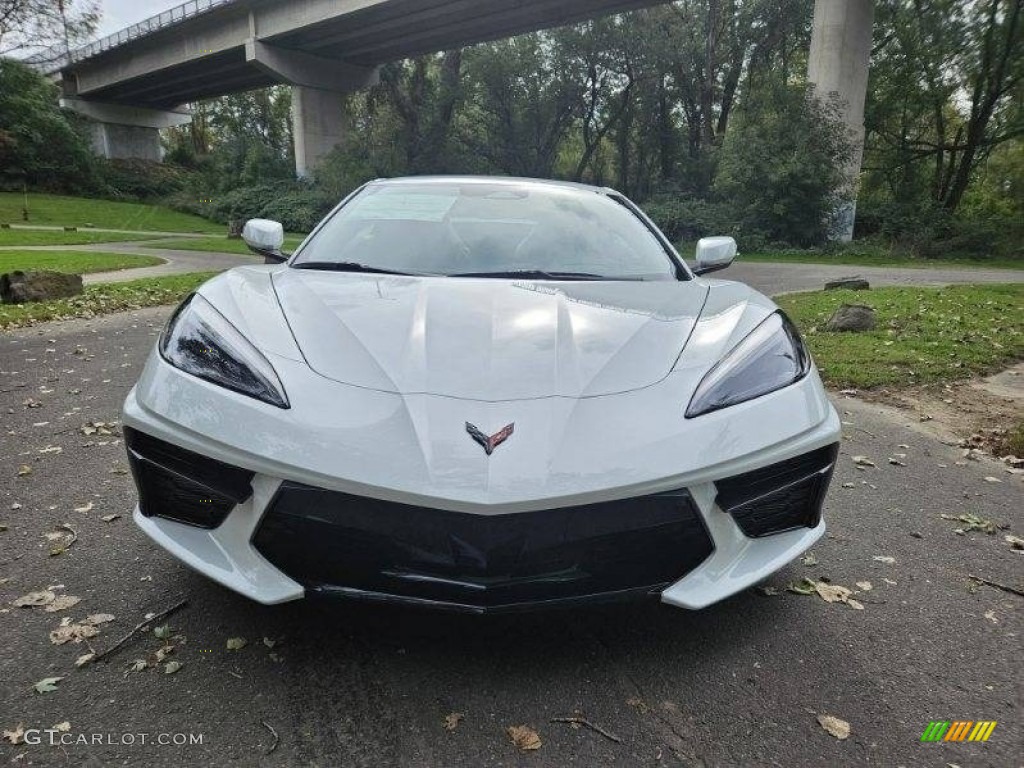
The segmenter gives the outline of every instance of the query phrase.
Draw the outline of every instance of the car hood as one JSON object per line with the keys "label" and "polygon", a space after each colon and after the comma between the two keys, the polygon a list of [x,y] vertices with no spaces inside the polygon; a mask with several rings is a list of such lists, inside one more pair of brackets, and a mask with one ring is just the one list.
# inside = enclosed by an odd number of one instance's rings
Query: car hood
{"label": "car hood", "polygon": [[668,376],[692,333],[709,291],[704,281],[624,282],[547,282],[364,275],[285,269],[272,274],[276,295],[303,356],[313,370],[333,380],[370,389],[407,394],[427,394],[492,402],[550,397],[591,397],[635,390],[655,383]]}

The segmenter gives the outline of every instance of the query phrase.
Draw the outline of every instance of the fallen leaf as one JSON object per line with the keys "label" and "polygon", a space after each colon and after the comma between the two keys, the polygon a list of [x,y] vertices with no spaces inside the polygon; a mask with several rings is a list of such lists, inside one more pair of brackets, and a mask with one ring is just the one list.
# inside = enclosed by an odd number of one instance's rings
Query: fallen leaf
{"label": "fallen leaf", "polygon": [[846,603],[853,591],[845,587],[824,582],[815,582],[815,590],[822,599],[829,603],[841,602]]}
{"label": "fallen leaf", "polygon": [[34,685],[35,691],[40,694],[45,693],[52,692],[57,690],[57,685],[64,677],[49,677],[41,680]]}
{"label": "fallen leaf", "polygon": [[888,464],[895,466],[906,467],[907,465],[906,463],[898,459],[893,457],[888,457]]}
{"label": "fallen leaf", "polygon": [[247,645],[247,641],[243,638],[229,638],[226,643],[227,650],[232,651],[242,650]]}
{"label": "fallen leaf", "polygon": [[277,643],[277,641],[267,637],[264,637],[262,641],[265,646],[269,649],[273,649]]}
{"label": "fallen leaf", "polygon": [[23,508],[22,504],[18,502],[15,502],[11,504],[10,509],[13,510],[19,510]]}
{"label": "fallen leaf", "polygon": [[34,607],[47,605],[51,603],[55,600],[55,594],[49,590],[43,590],[32,592],[22,596],[11,603],[15,607]]}
{"label": "fallen leaf", "polygon": [[453,731],[458,727],[464,717],[462,713],[453,712],[445,717],[443,725],[446,730]]}
{"label": "fallen leaf", "polygon": [[800,583],[790,583],[787,587],[788,591],[796,594],[805,595],[809,595],[814,594],[817,583],[811,579],[804,578]]}
{"label": "fallen leaf", "polygon": [[111,622],[115,620],[115,616],[111,614],[101,613],[89,615],[80,623],[92,626],[97,626],[102,624]]}
{"label": "fallen leaf", "polygon": [[65,721],[52,726],[51,730],[59,732],[69,732],[71,728],[71,725],[69,721]]}
{"label": "fallen leaf", "polygon": [[142,659],[136,659],[128,664],[128,668],[125,674],[126,678],[128,674],[137,673],[147,668],[148,664],[146,660]]}
{"label": "fallen leaf", "polygon": [[2,734],[2,739],[13,745],[17,745],[23,742],[25,730],[23,724],[19,723],[13,730],[4,730]]}
{"label": "fallen leaf", "polygon": [[101,517],[100,520],[105,523],[109,523],[121,518],[121,514],[112,514],[106,515]]}
{"label": "fallen leaf", "polygon": [[856,487],[856,484],[852,482],[845,482],[847,483],[843,483],[841,487],[847,489],[852,489]]}
{"label": "fallen leaf", "polygon": [[78,604],[82,598],[68,595],[58,595],[51,603],[46,606],[44,610],[51,613],[66,610]]}
{"label": "fallen leaf", "polygon": [[153,632],[154,636],[158,639],[166,639],[170,637],[171,631],[169,625],[164,625],[153,628]]}
{"label": "fallen leaf", "polygon": [[506,731],[514,745],[519,749],[523,751],[529,751],[541,749],[542,744],[541,740],[537,732],[525,725],[507,727]]}
{"label": "fallen leaf", "polygon": [[82,506],[76,507],[75,506],[74,511],[80,513],[86,513],[91,511],[95,507],[94,503],[91,501]]}
{"label": "fallen leaf", "polygon": [[986,476],[984,479],[985,482],[992,483],[1003,483],[1001,482],[1003,481],[998,478],[991,476]]}
{"label": "fallen leaf", "polygon": [[849,723],[837,717],[830,715],[818,715],[817,720],[823,729],[838,740],[844,740],[849,737],[851,730]]}
{"label": "fallen leaf", "polygon": [[887,564],[893,564],[896,562],[894,557],[888,556],[874,556],[873,559],[875,561]]}
{"label": "fallen leaf", "polygon": [[173,660],[166,663],[164,670],[165,674],[170,675],[175,673],[183,667],[182,663],[175,660]]}
{"label": "fallen leaf", "polygon": [[88,653],[80,656],[76,659],[75,664],[76,667],[81,667],[87,664],[92,661],[95,657],[95,653]]}
{"label": "fallen leaf", "polygon": [[767,585],[758,587],[758,589],[763,595],[768,596],[775,596],[779,595],[779,589],[774,586]]}
{"label": "fallen leaf", "polygon": [[21,477],[30,475],[34,472],[31,466],[26,464],[22,464],[24,465],[20,465],[17,471],[17,476]]}
{"label": "fallen leaf", "polygon": [[849,596],[844,602],[851,608],[855,610],[864,610],[864,605],[859,601]]}
{"label": "fallen leaf", "polygon": [[989,610],[984,614],[984,618],[988,619],[990,621],[995,624],[999,623],[994,610]]}
{"label": "fallen leaf", "polygon": [[635,709],[642,714],[646,714],[649,710],[647,703],[641,699],[636,697],[627,698],[627,704]]}
{"label": "fallen leaf", "polygon": [[982,532],[993,536],[998,530],[1007,528],[1009,526],[997,524],[991,520],[983,518],[974,514],[965,513],[960,515],[939,515],[942,519],[961,523],[963,527],[956,530],[957,533],[968,533],[974,531]]}
{"label": "fallen leaf", "polygon": [[859,590],[866,592],[873,589],[872,583],[869,581],[859,581],[855,583]]}
{"label": "fallen leaf", "polygon": [[856,466],[863,467],[876,467],[876,464],[870,459],[867,456],[860,455],[852,457],[852,460]]}
{"label": "fallen leaf", "polygon": [[1024,539],[1011,535],[1004,536],[1004,541],[1009,544],[1011,549],[1017,551],[1024,551]]}
{"label": "fallen leaf", "polygon": [[802,558],[803,565],[810,567],[818,564],[818,560],[816,558],[813,554],[809,554]]}
{"label": "fallen leaf", "polygon": [[72,623],[66,619],[54,630],[49,633],[49,637],[52,644],[57,645],[63,645],[69,642],[79,643],[83,640],[98,636],[99,630],[95,627],[90,625],[78,623]]}

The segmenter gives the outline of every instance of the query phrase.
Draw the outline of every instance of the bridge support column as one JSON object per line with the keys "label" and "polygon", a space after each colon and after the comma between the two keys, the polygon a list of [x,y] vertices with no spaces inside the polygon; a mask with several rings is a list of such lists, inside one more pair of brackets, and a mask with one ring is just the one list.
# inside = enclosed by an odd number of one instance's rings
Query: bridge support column
{"label": "bridge support column", "polygon": [[846,242],[852,240],[856,213],[856,192],[862,161],[865,135],[864,115],[872,40],[874,5],[873,0],[815,0],[808,78],[822,96],[836,96],[842,104],[842,118],[853,138],[855,151],[847,170],[851,202],[837,213],[836,239]]}
{"label": "bridge support column", "polygon": [[345,94],[293,85],[292,93],[296,173],[301,177],[308,177],[323,158],[343,140],[345,132],[346,112]]}
{"label": "bridge support column", "polygon": [[191,114],[187,112],[157,110],[90,101],[72,96],[60,99],[61,106],[87,117],[92,121],[93,150],[97,154],[109,159],[142,159],[156,161],[162,160],[163,153],[159,133],[160,129],[186,124],[191,121]]}
{"label": "bridge support column", "polygon": [[141,159],[159,162],[164,158],[158,129],[145,127],[96,122],[91,125],[93,153],[108,159]]}

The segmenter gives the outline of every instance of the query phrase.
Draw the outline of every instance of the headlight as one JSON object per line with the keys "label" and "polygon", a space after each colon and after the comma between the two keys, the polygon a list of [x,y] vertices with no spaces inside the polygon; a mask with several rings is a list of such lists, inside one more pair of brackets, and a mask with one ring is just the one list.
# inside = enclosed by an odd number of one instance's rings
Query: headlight
{"label": "headlight", "polygon": [[778,312],[769,317],[737,345],[704,377],[693,396],[686,413],[688,419],[753,399],[790,385],[802,379],[810,369],[810,358],[796,329],[786,316]]}
{"label": "headlight", "polygon": [[225,318],[206,300],[194,294],[178,310],[172,318],[159,343],[160,353],[168,363],[181,370],[202,379],[284,409],[290,407],[278,376],[267,359]]}

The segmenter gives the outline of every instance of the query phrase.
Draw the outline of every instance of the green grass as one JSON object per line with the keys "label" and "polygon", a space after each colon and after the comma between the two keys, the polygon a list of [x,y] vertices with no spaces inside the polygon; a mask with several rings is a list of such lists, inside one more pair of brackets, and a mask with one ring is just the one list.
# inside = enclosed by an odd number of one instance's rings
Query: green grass
{"label": "green grass", "polygon": [[[827,249],[789,250],[775,250],[748,252],[740,249],[739,262],[793,263],[879,267],[973,269],[1009,269],[1024,270],[1024,259],[996,258],[928,259],[916,257],[907,252],[894,250],[883,244],[871,241],[856,241],[848,244],[835,244]],[[682,242],[676,248],[688,261],[692,261],[696,247],[696,242]]]}
{"label": "green grass", "polygon": [[[182,250],[229,253],[234,254],[250,254],[251,252],[241,239],[229,239],[225,236],[220,237],[214,237],[192,238],[180,240],[174,239],[162,240],[147,245],[147,247]],[[297,248],[305,237],[304,235],[287,235],[285,239],[284,250],[290,252]]]}
{"label": "green grass", "polygon": [[218,273],[195,273],[143,279],[127,282],[87,286],[82,296],[55,301],[18,305],[0,305],[0,331],[26,326],[39,322],[77,318],[86,318],[123,311],[177,303],[197,287]]}
{"label": "green grass", "polygon": [[146,241],[159,237],[158,235],[150,235],[119,233],[105,233],[86,230],[75,232],[69,232],[46,230],[0,229],[0,246],[45,246],[90,244],[134,241]]}
{"label": "green grass", "polygon": [[1010,427],[1004,441],[1004,447],[1008,454],[1020,457],[1024,457],[1024,420],[1017,422],[1014,426]]}
{"label": "green grass", "polygon": [[39,269],[65,273],[84,274],[150,266],[163,263],[162,259],[151,256],[83,251],[64,251],[0,250],[0,274],[17,270]]}
{"label": "green grass", "polygon": [[105,200],[29,193],[30,218],[28,222],[23,221],[22,214],[24,199],[22,193],[0,193],[0,223],[84,227],[88,224],[98,228],[150,231],[222,233],[225,226],[193,215],[177,212],[161,206],[138,203],[117,202]]}
{"label": "green grass", "polygon": [[[949,381],[997,371],[1024,357],[1024,284],[954,286],[943,288],[883,288],[866,291],[836,291],[793,294],[778,298],[778,302],[800,327],[826,382],[833,387],[865,389]],[[878,324],[874,331],[862,333],[834,333],[821,330],[830,316],[843,303],[868,305],[876,310]]]}

